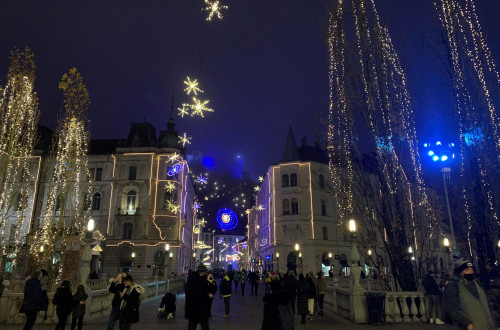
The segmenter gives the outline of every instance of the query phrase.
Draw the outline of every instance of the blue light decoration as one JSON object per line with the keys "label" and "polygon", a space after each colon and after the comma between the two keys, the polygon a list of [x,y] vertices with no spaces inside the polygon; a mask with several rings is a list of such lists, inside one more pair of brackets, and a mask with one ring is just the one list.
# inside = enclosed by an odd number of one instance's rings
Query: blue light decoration
{"label": "blue light decoration", "polygon": [[201,208],[201,204],[197,203],[199,202],[194,202],[193,207],[193,209],[198,210]]}
{"label": "blue light decoration", "polygon": [[217,217],[217,223],[219,227],[220,228],[224,230],[231,230],[235,229],[238,223],[238,219],[236,213],[230,209],[225,208],[218,210]]}
{"label": "blue light decoration", "polygon": [[266,255],[266,260],[270,260],[270,258],[271,260],[270,255]]}
{"label": "blue light decoration", "polygon": [[440,161],[441,163],[448,162],[456,158],[454,151],[455,145],[456,144],[452,142],[448,143],[443,143],[442,141],[438,141],[433,144],[427,142],[423,144],[424,148],[428,149],[426,153],[432,160],[434,162]]}
{"label": "blue light decoration", "polygon": [[389,137],[378,137],[377,140],[377,148],[384,152],[391,153],[393,150],[394,149],[392,141],[392,136],[387,136]]}
{"label": "blue light decoration", "polygon": [[476,127],[471,130],[471,131],[463,133],[463,137],[466,145],[469,146],[480,143],[484,138],[484,135],[481,129],[482,128]]}
{"label": "blue light decoration", "polygon": [[205,185],[203,184],[207,184],[208,181],[209,180],[201,175],[199,175],[196,180],[196,182]]}
{"label": "blue light decoration", "polygon": [[176,174],[183,168],[184,164],[182,163],[177,163],[170,167],[170,168],[167,173],[168,176],[174,176]]}
{"label": "blue light decoration", "polygon": [[223,244],[224,242],[224,238],[222,237],[220,237],[217,242],[219,244]]}

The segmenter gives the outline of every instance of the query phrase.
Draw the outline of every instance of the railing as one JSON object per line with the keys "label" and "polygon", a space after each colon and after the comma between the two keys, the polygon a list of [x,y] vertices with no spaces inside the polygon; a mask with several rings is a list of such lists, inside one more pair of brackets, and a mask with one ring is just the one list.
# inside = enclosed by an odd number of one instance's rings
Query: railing
{"label": "railing", "polygon": [[[4,281],[4,291],[0,300],[0,323],[25,323],[25,314],[20,314],[19,312],[24,295],[22,290],[17,291],[17,286],[12,288],[15,292],[11,288],[10,281]],[[98,318],[109,315],[113,296],[108,290],[107,285],[103,288],[93,290],[91,286],[88,287],[88,298],[86,302],[87,309],[86,319],[89,320]],[[143,302],[155,299],[161,297],[168,291],[170,291],[177,294],[183,290],[184,282],[184,276],[176,279],[170,279],[166,281],[147,282],[139,285],[144,286],[145,292],[142,297]],[[37,323],[57,323],[57,316],[55,312],[55,306],[51,303],[56,290],[54,290],[48,293],[49,301],[49,307],[47,311],[47,320],[43,319],[45,312],[39,313]],[[104,279],[92,280],[88,282],[97,288],[103,286]]]}
{"label": "railing", "polygon": [[386,322],[427,322],[426,305],[424,295],[422,292],[386,292]]}

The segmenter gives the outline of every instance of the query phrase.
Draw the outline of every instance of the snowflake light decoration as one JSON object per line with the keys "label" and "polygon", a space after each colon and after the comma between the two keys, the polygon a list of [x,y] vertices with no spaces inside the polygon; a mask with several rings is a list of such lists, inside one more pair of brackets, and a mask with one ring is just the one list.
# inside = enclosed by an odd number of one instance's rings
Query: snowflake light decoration
{"label": "snowflake light decoration", "polygon": [[203,205],[197,202],[194,202],[193,207],[194,210],[199,210],[201,207]]}
{"label": "snowflake light decoration", "polygon": [[175,188],[175,184],[172,182],[168,182],[165,186],[165,190],[170,193],[172,193],[173,192]]}
{"label": "snowflake light decoration", "polygon": [[258,180],[259,182],[263,182],[264,179],[263,176],[259,176]]}
{"label": "snowflake light decoration", "polygon": [[178,108],[179,113],[178,113],[183,119],[184,115],[188,115],[189,113],[190,105],[185,103],[183,103],[181,108]]}
{"label": "snowflake light decoration", "polygon": [[264,206],[261,204],[257,207],[258,212],[259,211],[265,210]]}
{"label": "snowflake light decoration", "polygon": [[197,97],[193,97],[193,104],[191,105],[190,106],[192,110],[191,116],[200,115],[203,119],[204,115],[204,111],[209,112],[214,112],[214,110],[205,106],[211,101],[207,100],[201,101],[202,100],[195,98]]}
{"label": "snowflake light decoration", "polygon": [[168,162],[170,162],[174,163],[180,156],[179,154],[175,153],[173,154],[168,157]]}
{"label": "snowflake light decoration", "polygon": [[229,7],[226,5],[222,5],[221,6],[220,1],[216,0],[215,1],[205,0],[206,7],[201,10],[209,11],[208,17],[206,19],[207,21],[211,21],[213,17],[214,16],[215,16],[219,19],[220,19],[224,18],[221,12],[222,9],[226,9]]}
{"label": "snowflake light decoration", "polygon": [[254,189],[255,192],[257,192],[261,190],[259,186],[255,186]]}
{"label": "snowflake light decoration", "polygon": [[201,175],[199,175],[196,180],[196,182],[205,185],[203,184],[207,184],[208,181],[209,180]]}
{"label": "snowflake light decoration", "polygon": [[190,80],[189,76],[187,76],[187,80],[183,83],[188,86],[183,90],[188,94],[186,95],[190,95],[190,93],[193,93],[194,95],[198,95],[198,93],[203,93],[203,90],[200,89],[199,86],[197,79],[196,79],[192,81]]}
{"label": "snowflake light decoration", "polygon": [[248,209],[244,212],[248,215],[251,213],[250,209]]}
{"label": "snowflake light decoration", "polygon": [[176,214],[177,213],[180,211],[180,205],[173,203],[169,201],[166,202],[167,209],[171,212]]}
{"label": "snowflake light decoration", "polygon": [[179,140],[179,144],[180,142],[184,148],[186,144],[191,144],[190,140],[192,139],[191,137],[187,137],[186,133],[184,133],[183,136],[178,136]]}

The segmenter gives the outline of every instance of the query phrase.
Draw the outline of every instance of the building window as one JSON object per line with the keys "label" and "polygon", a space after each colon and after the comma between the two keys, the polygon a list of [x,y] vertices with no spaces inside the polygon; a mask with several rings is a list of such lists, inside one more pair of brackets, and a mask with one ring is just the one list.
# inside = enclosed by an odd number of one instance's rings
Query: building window
{"label": "building window", "polygon": [[326,216],[326,204],[324,200],[322,200],[321,203],[321,214],[322,216]]}
{"label": "building window", "polygon": [[297,186],[297,175],[296,173],[292,173],[290,176],[290,186],[293,187]]}
{"label": "building window", "polygon": [[130,190],[127,194],[127,199],[126,203],[127,211],[128,214],[135,214],[136,206],[136,191],[134,190]]}
{"label": "building window", "polygon": [[137,166],[129,166],[129,180],[136,180],[137,172]]}
{"label": "building window", "polygon": [[97,181],[101,181],[102,179],[102,170],[104,169],[100,168],[96,168],[95,173],[95,175],[94,180]]}
{"label": "building window", "polygon": [[328,227],[322,227],[323,236],[323,240],[328,240]]}
{"label": "building window", "polygon": [[320,174],[319,177],[319,187],[323,189],[325,188],[325,178],[323,174]]}
{"label": "building window", "polygon": [[123,227],[123,239],[132,239],[132,233],[133,225],[130,223],[125,223]]}
{"label": "building window", "polygon": [[283,215],[289,215],[290,213],[290,203],[288,199],[284,199],[283,202]]}
{"label": "building window", "polygon": [[289,178],[288,174],[283,174],[282,177],[282,187],[289,187]]}
{"label": "building window", "polygon": [[95,193],[92,200],[92,210],[99,210],[100,208],[101,201],[101,197],[102,197],[100,193]]}
{"label": "building window", "polygon": [[293,215],[295,215],[299,214],[298,204],[298,200],[295,198],[294,197],[291,201],[291,214]]}

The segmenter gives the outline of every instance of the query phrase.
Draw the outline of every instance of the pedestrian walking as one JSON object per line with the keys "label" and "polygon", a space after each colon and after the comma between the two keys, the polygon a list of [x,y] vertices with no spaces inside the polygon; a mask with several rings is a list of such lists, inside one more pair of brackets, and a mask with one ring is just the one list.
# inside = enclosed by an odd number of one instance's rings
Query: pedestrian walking
{"label": "pedestrian walking", "polygon": [[237,289],[239,284],[239,277],[241,273],[239,272],[234,271],[232,275],[232,278],[234,282],[235,289],[235,293],[237,293]]}
{"label": "pedestrian walking", "polygon": [[265,294],[269,294],[270,292],[270,286],[272,278],[271,273],[268,271],[266,271],[263,275],[264,280],[265,284]]}
{"label": "pedestrian walking", "polygon": [[316,288],[316,286],[313,280],[313,276],[314,277],[312,272],[310,272],[306,275],[306,279],[309,284],[308,299],[308,309],[309,313],[308,318],[311,321],[313,321],[314,309],[315,300],[317,299]]}
{"label": "pedestrian walking", "polygon": [[289,304],[290,298],[289,291],[283,290],[279,280],[272,280],[270,287],[271,287],[271,293],[265,295],[263,299],[264,303],[264,315],[261,330],[294,330],[294,315]]}
{"label": "pedestrian walking", "polygon": [[206,277],[207,269],[205,265],[200,265],[196,272],[192,272],[188,277],[185,287],[185,318],[188,319],[188,330],[195,330],[198,324],[200,324],[202,330],[209,330],[209,324],[208,320],[210,315],[210,299],[214,297],[209,291],[209,283]]}
{"label": "pedestrian walking", "polygon": [[209,317],[212,317],[211,310],[214,297],[217,292],[218,289],[217,284],[212,274],[209,274],[208,277],[208,290],[210,298],[209,307]]}
{"label": "pedestrian walking", "polygon": [[441,320],[441,297],[442,293],[435,279],[436,273],[430,270],[425,277],[422,283],[425,291],[425,296],[427,303],[427,309],[428,313],[429,323],[444,324]]}
{"label": "pedestrian walking", "polygon": [[36,271],[33,276],[26,281],[25,291],[24,294],[24,298],[19,313],[26,313],[26,322],[22,330],[31,330],[36,321],[37,317],[39,311],[47,311],[48,307],[48,298],[46,290],[44,290],[41,284],[42,272],[40,271]]}
{"label": "pedestrian walking", "polygon": [[283,289],[287,290],[289,292],[289,296],[291,307],[292,307],[293,315],[295,315],[295,307],[297,295],[297,290],[298,284],[294,274],[294,270],[289,270],[287,274],[284,276],[283,283]]}
{"label": "pedestrian walking", "polygon": [[228,274],[226,274],[222,279],[220,286],[220,296],[221,300],[223,297],[224,301],[225,309],[225,313],[222,317],[229,317],[230,305],[230,300],[232,292],[231,289],[231,282]]}
{"label": "pedestrian walking", "polygon": [[308,306],[308,297],[310,289],[309,288],[309,282],[304,278],[303,274],[300,274],[297,289],[297,310],[299,315],[301,315],[301,324],[305,324],[306,322],[306,317],[309,313]]}
{"label": "pedestrian walking", "polygon": [[85,307],[85,302],[88,296],[86,292],[83,285],[79,285],[73,297],[73,304],[72,315],[71,330],[75,330],[76,325],[78,321],[78,330],[81,330],[83,325],[83,320],[85,313],[86,308]]}
{"label": "pedestrian walking", "polygon": [[318,302],[319,310],[318,315],[323,316],[324,316],[323,308],[324,298],[326,290],[326,284],[322,272],[318,272],[317,275],[317,279],[316,284],[317,282]]}
{"label": "pedestrian walking", "polygon": [[472,263],[464,258],[460,258],[454,262],[454,273],[445,288],[443,296],[444,307],[446,319],[450,321],[461,329],[474,330],[491,330],[495,329],[495,325],[492,319],[485,293],[483,289],[475,278],[473,267]]}
{"label": "pedestrian walking", "polygon": [[251,281],[251,288],[252,296],[255,291],[255,293],[256,297],[258,294],[258,289],[260,282],[260,275],[258,271],[255,271],[253,274],[253,278]]}
{"label": "pedestrian walking", "polygon": [[248,272],[247,274],[246,270],[243,270],[240,275],[240,280],[242,296],[244,296],[245,286],[245,284],[248,279]]}
{"label": "pedestrian walking", "polygon": [[52,302],[56,307],[56,314],[58,318],[58,322],[56,325],[55,330],[64,330],[67,322],[67,320],[72,311],[73,301],[73,296],[71,292],[70,285],[69,281],[65,280],[57,290],[53,298]]}
{"label": "pedestrian walking", "polygon": [[125,287],[125,289],[119,294],[122,299],[120,307],[119,326],[119,330],[127,330],[131,329],[131,324],[139,322],[140,316],[139,310],[140,302],[142,295],[145,291],[143,287],[139,285],[134,283],[132,275],[128,275],[122,280]]}
{"label": "pedestrian walking", "polygon": [[119,320],[120,307],[122,298],[120,297],[120,293],[124,291],[125,287],[123,283],[123,279],[128,275],[125,272],[117,274],[116,278],[112,280],[108,289],[109,292],[114,294],[111,306],[111,311],[108,322],[108,330],[113,330],[115,323]]}

